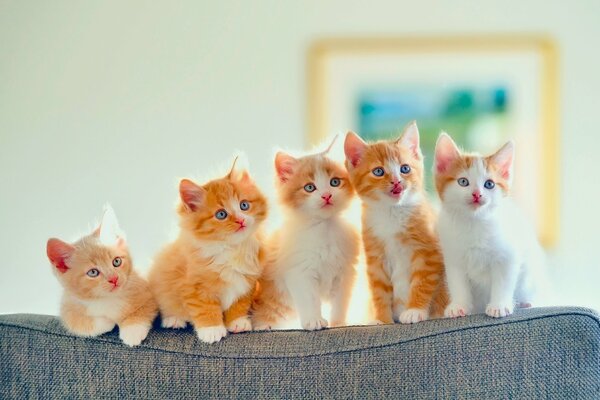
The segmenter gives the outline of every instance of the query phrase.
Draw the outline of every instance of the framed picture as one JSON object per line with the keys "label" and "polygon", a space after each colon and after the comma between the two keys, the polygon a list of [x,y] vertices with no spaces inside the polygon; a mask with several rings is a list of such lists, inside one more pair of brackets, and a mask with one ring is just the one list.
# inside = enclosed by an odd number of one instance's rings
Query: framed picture
{"label": "framed picture", "polygon": [[516,142],[515,174],[513,196],[535,223],[542,243],[551,248],[558,239],[558,182],[559,172],[558,147],[557,52],[552,41],[545,38],[525,36],[512,37],[467,37],[360,39],[330,39],[318,41],[310,49],[308,63],[308,136],[310,144],[317,144],[329,135],[353,130],[366,140],[386,139],[398,136],[406,123],[417,119],[426,166],[428,191],[436,202],[431,171],[435,143],[440,132],[447,131],[463,149],[487,154],[493,152],[511,138]]}

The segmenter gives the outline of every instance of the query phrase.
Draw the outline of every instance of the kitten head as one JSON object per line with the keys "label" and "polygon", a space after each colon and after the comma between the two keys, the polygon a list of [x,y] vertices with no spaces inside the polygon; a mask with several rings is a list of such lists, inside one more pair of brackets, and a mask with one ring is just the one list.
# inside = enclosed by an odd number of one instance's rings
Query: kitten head
{"label": "kitten head", "polygon": [[49,239],[47,243],[47,255],[59,280],[66,290],[79,298],[87,300],[110,296],[120,293],[127,282],[132,268],[131,260],[124,237],[119,229],[115,214],[109,206],[105,211],[101,224],[93,233],[72,244],[68,243],[56,238]]}
{"label": "kitten head", "polygon": [[475,215],[484,215],[492,211],[498,206],[509,191],[512,178],[512,170],[514,155],[514,145],[511,140],[503,146],[495,153],[486,157],[475,154],[462,154],[452,139],[443,132],[438,139],[435,151],[434,171],[436,188],[444,206],[454,210]]}
{"label": "kitten head", "polygon": [[326,156],[326,152],[297,158],[282,152],[278,152],[275,157],[276,183],[281,201],[289,209],[313,218],[328,218],[346,209],[353,195],[354,191],[349,181],[349,177],[343,166]]}
{"label": "kitten head", "polygon": [[181,218],[180,228],[191,233],[196,238],[200,240],[223,241],[234,243],[238,243],[252,235],[266,218],[267,214],[267,201],[253,181],[246,170],[239,171],[235,169],[235,162],[229,174],[222,178],[213,180],[203,185],[199,185],[188,179],[182,179],[179,188],[181,201],[178,211]]}
{"label": "kitten head", "polygon": [[346,166],[353,184],[359,196],[365,201],[383,202],[391,205],[408,203],[423,191],[423,158],[419,144],[419,134],[416,122],[412,121],[404,130],[399,139],[390,141],[381,141],[369,144],[365,142],[353,132],[349,132],[346,137],[344,147],[346,158]]}

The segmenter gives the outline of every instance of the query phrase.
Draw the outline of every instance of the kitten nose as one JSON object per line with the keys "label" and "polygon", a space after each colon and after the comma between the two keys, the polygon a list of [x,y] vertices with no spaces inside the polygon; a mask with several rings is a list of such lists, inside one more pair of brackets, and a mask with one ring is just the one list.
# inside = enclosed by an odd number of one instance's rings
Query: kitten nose
{"label": "kitten nose", "polygon": [[329,201],[332,197],[332,194],[326,193],[321,196],[325,201]]}
{"label": "kitten nose", "polygon": [[245,222],[245,219],[244,218],[240,218],[236,220],[236,224],[237,222],[239,225],[243,226]]}
{"label": "kitten nose", "polygon": [[477,201],[478,200],[482,197],[481,191],[477,190],[472,193],[473,199]]}
{"label": "kitten nose", "polygon": [[109,280],[108,278],[108,282],[116,286],[118,282],[118,276],[114,275],[116,276],[112,276]]}

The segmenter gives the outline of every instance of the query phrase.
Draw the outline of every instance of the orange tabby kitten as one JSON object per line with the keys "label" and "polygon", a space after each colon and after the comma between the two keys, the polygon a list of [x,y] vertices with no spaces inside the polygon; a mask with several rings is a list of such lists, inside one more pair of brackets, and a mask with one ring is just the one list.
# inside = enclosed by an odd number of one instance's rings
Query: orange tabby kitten
{"label": "orange tabby kitten", "polygon": [[368,144],[353,132],[347,134],[345,142],[346,165],[352,182],[363,204],[362,222],[363,226],[362,234],[367,262],[367,272],[372,295],[377,323],[392,323],[395,319],[402,323],[414,323],[428,319],[430,314],[441,315],[446,302],[446,293],[442,286],[444,269],[437,236],[434,230],[434,217],[427,200],[423,186],[423,159],[419,145],[419,136],[417,124],[413,122],[407,126],[399,139]]}
{"label": "orange tabby kitten", "polygon": [[181,200],[178,210],[180,218],[180,233],[177,239],[158,254],[150,274],[151,287],[159,304],[163,327],[180,328],[191,322],[200,340],[207,343],[217,342],[226,335],[227,331],[236,332],[248,331],[252,329],[248,314],[257,279],[261,271],[261,245],[257,231],[267,214],[267,204],[265,199],[246,171],[236,172],[234,167],[227,176],[199,185],[187,179],[181,180],[179,189]]}
{"label": "orange tabby kitten", "polygon": [[150,293],[147,282],[137,274],[133,267],[126,243],[120,232],[112,208],[107,208],[100,227],[91,234],[72,244],[67,243],[55,238],[49,239],[47,245],[47,255],[53,265],[57,277],[65,290],[63,295],[60,314],[65,327],[72,333],[83,336],[95,336],[111,331],[116,323],[119,327],[119,334],[124,343],[130,346],[137,346],[145,339],[158,312],[157,306]]}

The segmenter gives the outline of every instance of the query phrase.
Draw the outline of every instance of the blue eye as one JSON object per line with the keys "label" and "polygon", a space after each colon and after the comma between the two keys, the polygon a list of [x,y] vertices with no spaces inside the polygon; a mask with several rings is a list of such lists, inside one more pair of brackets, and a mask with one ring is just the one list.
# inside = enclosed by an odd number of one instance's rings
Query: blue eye
{"label": "blue eye", "polygon": [[117,257],[113,259],[112,264],[114,268],[120,267],[122,264],[122,259],[119,257]]}
{"label": "blue eye", "polygon": [[333,187],[337,187],[341,184],[341,180],[338,178],[332,178],[330,181],[330,185]]}
{"label": "blue eye", "polygon": [[464,178],[459,178],[457,181],[459,185],[464,187],[469,186],[469,181],[468,179],[463,177]]}
{"label": "blue eye", "polygon": [[225,210],[221,209],[215,213],[215,217],[220,220],[224,220],[228,215],[228,214]]}
{"label": "blue eye", "polygon": [[374,169],[373,168],[372,172],[375,176],[379,177],[383,176],[385,172],[383,168],[382,167],[378,167]]}
{"label": "blue eye", "polygon": [[495,186],[495,182],[493,180],[489,179],[485,181],[484,186],[487,189],[493,189]]}
{"label": "blue eye", "polygon": [[250,207],[250,203],[248,201],[244,200],[240,202],[240,209],[243,211],[245,211],[249,209]]}
{"label": "blue eye", "polygon": [[90,277],[94,278],[98,276],[99,276],[100,273],[98,269],[95,268],[88,270],[86,274]]}
{"label": "blue eye", "polygon": [[402,174],[406,174],[410,173],[411,169],[411,167],[407,164],[403,164],[400,168],[400,170]]}
{"label": "blue eye", "polygon": [[310,183],[304,186],[304,190],[309,193],[314,192],[316,190],[316,186],[314,184]]}

